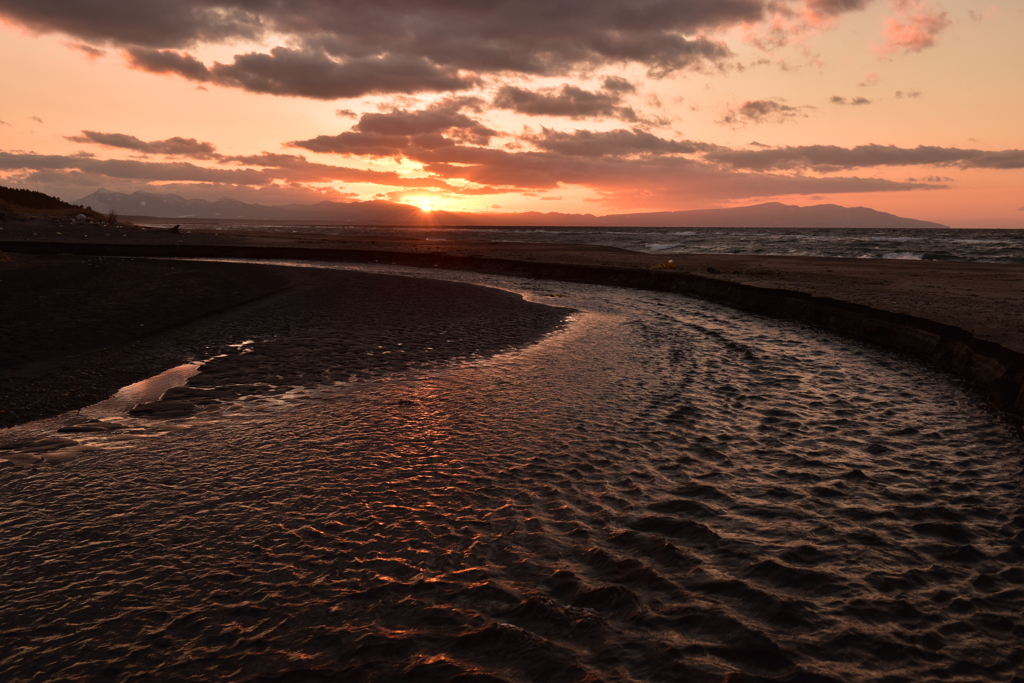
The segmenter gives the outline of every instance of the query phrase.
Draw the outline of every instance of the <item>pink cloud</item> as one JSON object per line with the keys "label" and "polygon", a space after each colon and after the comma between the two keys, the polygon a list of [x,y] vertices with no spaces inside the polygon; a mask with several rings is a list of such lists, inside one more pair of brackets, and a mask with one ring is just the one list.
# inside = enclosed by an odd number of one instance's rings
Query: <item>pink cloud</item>
{"label": "pink cloud", "polygon": [[893,7],[897,15],[888,19],[884,30],[885,44],[875,49],[883,54],[901,51],[910,52],[917,52],[934,45],[936,36],[951,24],[947,12],[937,12],[931,9],[924,0],[893,0]]}
{"label": "pink cloud", "polygon": [[871,0],[778,0],[765,4],[766,14],[762,21],[747,23],[744,27],[744,40],[764,50],[769,51],[793,43],[802,43],[807,37],[836,28],[840,15],[864,10]]}

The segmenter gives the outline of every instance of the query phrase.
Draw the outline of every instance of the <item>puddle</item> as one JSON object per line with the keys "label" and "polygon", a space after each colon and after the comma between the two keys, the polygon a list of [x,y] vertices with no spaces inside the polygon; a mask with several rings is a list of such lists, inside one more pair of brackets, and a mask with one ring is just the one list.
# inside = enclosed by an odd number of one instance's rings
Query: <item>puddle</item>
{"label": "puddle", "polygon": [[[139,382],[123,387],[109,398],[78,410],[0,430],[0,462],[6,461],[18,467],[30,467],[42,461],[53,462],[65,462],[85,451],[96,450],[94,443],[131,440],[166,432],[170,427],[166,424],[138,427],[139,422],[126,414],[128,410],[137,404],[156,400],[169,389],[183,385],[198,372],[204,362],[196,361],[174,367]],[[48,441],[54,441],[57,434],[73,436],[73,439],[59,439],[66,442],[64,450],[58,451],[44,447]]]}

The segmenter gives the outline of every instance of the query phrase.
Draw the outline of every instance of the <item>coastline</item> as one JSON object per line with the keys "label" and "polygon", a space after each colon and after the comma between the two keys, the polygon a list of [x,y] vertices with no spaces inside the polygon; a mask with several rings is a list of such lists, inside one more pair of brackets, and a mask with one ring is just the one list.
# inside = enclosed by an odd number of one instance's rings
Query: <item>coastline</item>
{"label": "coastline", "polygon": [[[42,254],[68,252],[85,255],[181,256],[371,261],[492,272],[674,291],[715,301],[751,312],[804,321],[922,357],[972,383],[1000,410],[1018,416],[1024,415],[1024,267],[1003,264],[729,255],[654,255],[604,247],[550,244],[441,242],[402,238],[369,238],[302,235],[178,233],[132,230],[91,238],[62,229],[61,241],[41,241],[23,228],[0,233],[0,251]],[[668,258],[674,259],[674,270],[650,268]]]}

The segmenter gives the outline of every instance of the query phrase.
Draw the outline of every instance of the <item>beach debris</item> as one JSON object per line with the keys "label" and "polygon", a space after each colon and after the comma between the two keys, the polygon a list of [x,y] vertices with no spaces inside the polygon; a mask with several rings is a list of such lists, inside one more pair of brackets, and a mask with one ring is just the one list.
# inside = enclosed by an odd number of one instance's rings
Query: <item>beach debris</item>
{"label": "beach debris", "polygon": [[88,217],[84,214],[78,214],[75,218],[76,223],[83,224],[87,222],[88,221]]}
{"label": "beach debris", "polygon": [[553,293],[549,293],[544,296],[546,296],[552,298],[564,298],[565,294]]}
{"label": "beach debris", "polygon": [[674,269],[675,267],[674,261],[670,258],[667,262],[661,263],[657,263],[652,266],[651,265],[652,269]]}
{"label": "beach debris", "polygon": [[707,270],[708,273],[713,275],[722,274],[722,270],[712,267],[708,267]]}

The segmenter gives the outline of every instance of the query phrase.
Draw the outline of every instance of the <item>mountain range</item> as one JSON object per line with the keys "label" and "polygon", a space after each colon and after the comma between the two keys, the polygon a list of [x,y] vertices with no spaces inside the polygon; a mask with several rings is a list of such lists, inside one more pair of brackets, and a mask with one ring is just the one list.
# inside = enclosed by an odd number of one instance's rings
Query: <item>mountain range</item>
{"label": "mountain range", "polygon": [[382,201],[348,202],[321,202],[313,204],[263,205],[246,203],[225,197],[213,202],[200,199],[186,199],[178,195],[140,192],[129,194],[101,189],[74,202],[105,214],[112,211],[121,216],[160,218],[244,221],[266,221],[347,225],[521,226],[582,227],[680,227],[893,228],[947,228],[941,224],[902,217],[864,207],[845,207],[829,204],[802,207],[774,202],[733,208],[615,214],[607,215],[529,212],[511,213],[425,212],[413,205]]}

